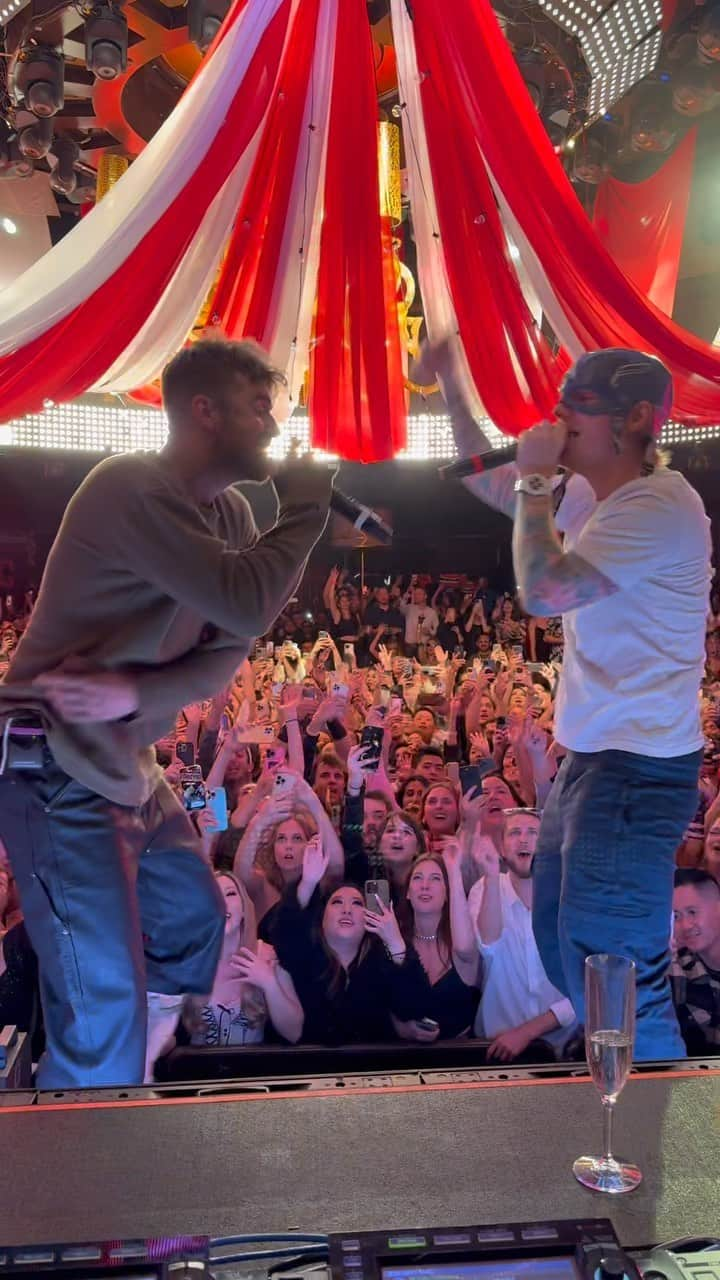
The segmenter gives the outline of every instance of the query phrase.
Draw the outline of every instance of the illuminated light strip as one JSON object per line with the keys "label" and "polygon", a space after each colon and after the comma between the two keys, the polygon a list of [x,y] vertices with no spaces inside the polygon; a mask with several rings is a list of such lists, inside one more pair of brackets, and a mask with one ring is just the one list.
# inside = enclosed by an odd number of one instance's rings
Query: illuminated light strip
{"label": "illuminated light strip", "polygon": [[0,26],[4,26],[12,20],[28,2],[28,0],[0,0]]}
{"label": "illuminated light strip", "polygon": [[[0,425],[0,447],[98,454],[111,454],[137,451],[156,452],[163,446],[168,431],[164,415],[156,410],[97,405],[82,401],[46,408],[42,413]],[[428,413],[408,416],[408,447],[396,457],[400,461],[447,460],[456,456],[449,415]],[[280,434],[269,451],[274,459],[283,459],[291,446],[298,446],[302,452],[309,449],[309,421],[306,415],[297,414],[282,426]],[[669,422],[661,437],[663,444],[691,444],[720,438],[720,424],[701,428],[687,428],[676,422]],[[479,424],[494,448],[505,447],[513,441],[486,419],[480,419]],[[314,456],[321,460],[330,456],[314,450]]]}

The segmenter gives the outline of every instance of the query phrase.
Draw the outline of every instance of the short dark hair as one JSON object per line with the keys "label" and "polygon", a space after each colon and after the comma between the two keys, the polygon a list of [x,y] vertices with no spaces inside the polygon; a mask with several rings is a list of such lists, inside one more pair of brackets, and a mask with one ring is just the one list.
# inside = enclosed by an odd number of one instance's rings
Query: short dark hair
{"label": "short dark hair", "polygon": [[693,887],[701,891],[710,885],[716,892],[720,893],[720,884],[709,872],[699,868],[677,868],[674,874],[674,887]]}
{"label": "short dark hair", "polygon": [[381,791],[376,789],[371,790],[366,790],[363,794],[363,800],[371,800],[378,803],[382,803],[389,814],[393,809],[392,803],[387,793]]}
{"label": "short dark hair", "polygon": [[332,768],[339,769],[345,774],[347,774],[346,766],[338,754],[329,747],[326,747],[316,758],[313,773],[313,778],[316,775],[319,767],[324,764],[330,765]]}
{"label": "short dark hair", "polygon": [[[419,762],[423,757],[428,756],[434,757],[440,760],[444,764],[445,763],[443,750],[439,747],[429,744],[417,749],[413,758],[413,764],[415,768]],[[425,710],[430,708],[421,708]]]}
{"label": "short dark hair", "polygon": [[213,338],[199,340],[180,350],[164,368],[161,381],[163,402],[169,418],[183,410],[196,394],[206,394],[216,399],[221,399],[237,375],[245,377],[249,382],[267,386],[272,390],[288,385],[285,375],[271,364],[266,352],[253,340],[237,342]]}

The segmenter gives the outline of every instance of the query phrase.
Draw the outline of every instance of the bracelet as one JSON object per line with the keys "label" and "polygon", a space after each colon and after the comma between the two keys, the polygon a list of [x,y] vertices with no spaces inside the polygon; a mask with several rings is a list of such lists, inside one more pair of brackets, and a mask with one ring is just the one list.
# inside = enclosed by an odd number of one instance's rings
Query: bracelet
{"label": "bracelet", "polygon": [[407,948],[401,952],[397,953],[393,953],[388,950],[388,954],[390,958],[397,959],[395,958],[400,958],[404,959],[407,954]]}

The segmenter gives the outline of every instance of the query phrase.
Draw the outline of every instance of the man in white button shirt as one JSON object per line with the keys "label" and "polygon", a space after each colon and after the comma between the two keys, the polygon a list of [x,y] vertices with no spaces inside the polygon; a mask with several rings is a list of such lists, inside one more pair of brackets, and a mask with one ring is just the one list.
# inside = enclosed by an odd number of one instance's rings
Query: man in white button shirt
{"label": "man in white button shirt", "polygon": [[[700,497],[680,474],[665,467],[656,443],[672,406],[672,377],[659,359],[634,350],[612,349],[585,354],[566,376],[553,423],[543,423],[519,437],[516,464],[465,480],[466,488],[514,518],[513,558],[521,599],[530,615],[564,617],[564,659],[556,705],[555,737],[567,751],[545,807],[534,871],[533,929],[550,980],[570,997],[581,1021],[584,1013],[584,960],[593,952],[622,953],[635,961],[637,998],[636,1059],[682,1058],[685,1052],[670,994],[668,930],[675,852],[696,809],[703,744],[698,696],[703,670],[711,552],[709,525]],[[450,347],[446,343],[427,356],[442,379],[458,445],[464,457],[488,448],[462,397]],[[558,465],[570,473],[565,499],[557,506]]]}
{"label": "man in white button shirt", "polygon": [[511,1062],[522,1055],[537,1060],[540,1055],[532,1049],[536,1041],[546,1042],[558,1058],[575,1031],[577,1023],[571,1002],[549,981],[542,964],[532,929],[532,867],[540,826],[540,817],[537,811],[519,809],[506,812],[502,847],[508,873],[501,873],[498,853],[491,841],[485,840],[477,848],[475,857],[482,875],[470,891],[468,902],[483,961],[483,991],[474,1029],[475,1035],[491,1040],[487,1058]]}

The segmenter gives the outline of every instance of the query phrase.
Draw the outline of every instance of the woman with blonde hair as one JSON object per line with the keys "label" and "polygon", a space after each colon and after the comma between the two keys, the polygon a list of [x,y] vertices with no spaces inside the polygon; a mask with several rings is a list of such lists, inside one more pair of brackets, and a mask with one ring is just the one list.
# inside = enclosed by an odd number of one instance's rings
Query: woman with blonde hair
{"label": "woman with blonde hair", "polygon": [[269,915],[280,901],[286,889],[296,884],[301,877],[304,851],[309,839],[316,834],[320,835],[329,856],[329,877],[341,880],[344,870],[344,855],[342,847],[319,798],[301,777],[283,770],[283,774],[292,780],[292,786],[277,797],[272,794],[266,799],[249,824],[237,849],[232,870],[246,888],[252,901],[262,937],[271,938],[273,919]]}
{"label": "woman with blonde hair", "polygon": [[223,949],[208,1003],[200,1009],[192,1043],[210,1046],[247,1045],[261,1043],[264,1038],[266,1023],[270,1021],[276,1032],[287,1041],[294,1043],[301,1038],[304,1016],[289,974],[279,966],[274,949],[257,939],[255,912],[249,895],[243,884],[231,873],[223,872],[216,876],[225,901],[226,915]]}

